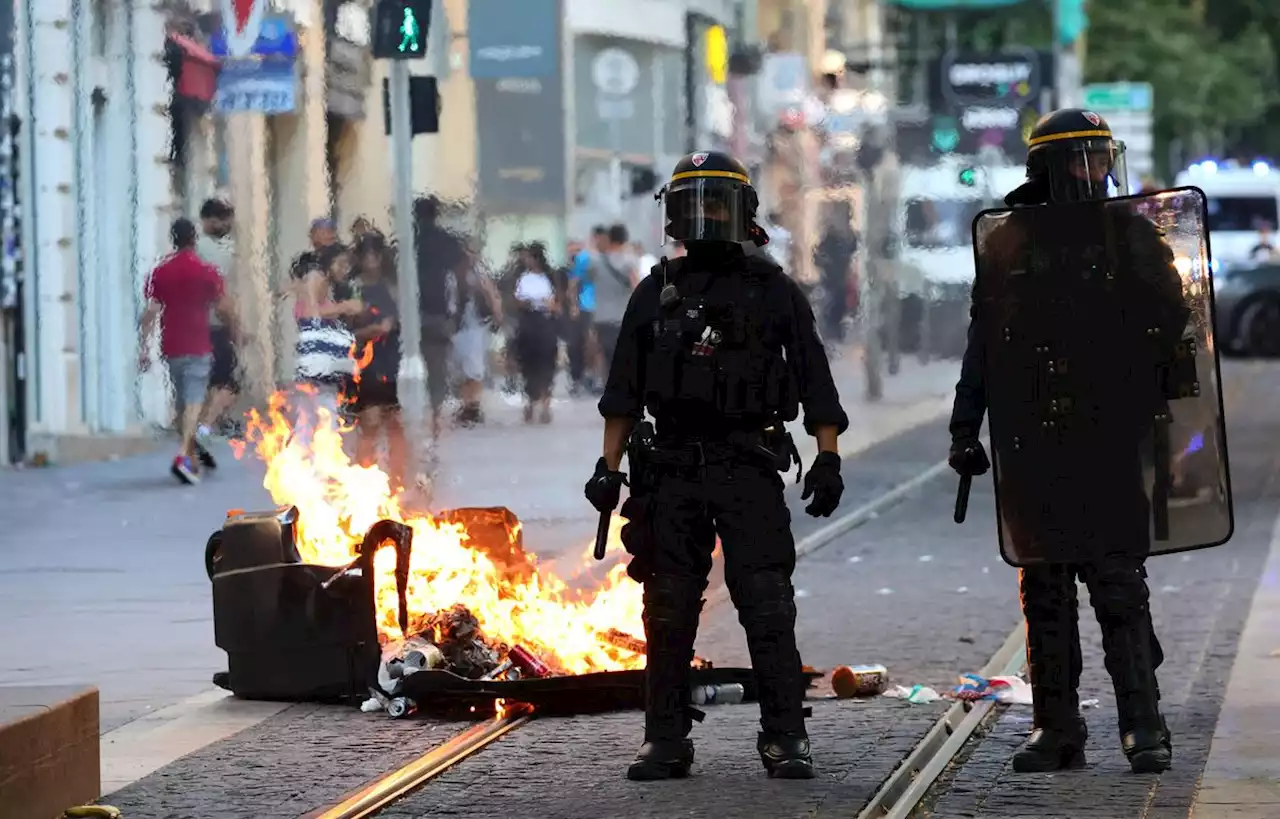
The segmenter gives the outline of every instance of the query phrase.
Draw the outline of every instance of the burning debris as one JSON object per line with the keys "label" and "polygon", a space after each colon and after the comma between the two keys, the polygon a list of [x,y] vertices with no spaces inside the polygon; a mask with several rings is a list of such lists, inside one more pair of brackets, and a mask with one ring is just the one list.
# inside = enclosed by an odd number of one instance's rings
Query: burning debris
{"label": "burning debris", "polygon": [[[616,565],[601,586],[585,593],[574,590],[524,551],[519,521],[506,509],[463,509],[429,514],[413,510],[379,469],[359,466],[347,456],[340,431],[321,417],[308,444],[291,435],[295,413],[283,396],[275,396],[266,414],[250,416],[242,449],[259,457],[268,467],[264,484],[277,504],[297,508],[296,550],[302,563],[327,567],[350,566],[359,559],[363,535],[378,521],[401,522],[413,532],[413,548],[406,583],[407,628],[402,624],[393,549],[378,549],[370,566],[375,592],[376,624],[380,639],[389,644],[419,634],[435,644],[434,623],[457,605],[463,605],[480,629],[482,644],[506,657],[500,646],[520,646],[557,673],[582,674],[643,668],[643,656],[601,639],[597,634],[613,628],[629,634],[641,633],[641,588],[625,576],[625,565]],[[484,663],[459,657],[458,667],[474,670]],[[619,556],[625,551],[615,543],[622,520],[618,519],[612,535]],[[584,564],[589,561],[590,549],[584,544]]]}

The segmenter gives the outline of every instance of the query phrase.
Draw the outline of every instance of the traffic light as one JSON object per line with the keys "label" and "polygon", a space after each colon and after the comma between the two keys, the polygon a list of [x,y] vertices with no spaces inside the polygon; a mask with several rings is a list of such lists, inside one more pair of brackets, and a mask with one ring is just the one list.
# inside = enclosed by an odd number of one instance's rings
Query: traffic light
{"label": "traffic light", "polygon": [[975,169],[971,167],[966,167],[960,171],[958,178],[959,183],[966,187],[972,187],[976,185],[977,179],[977,174]]}
{"label": "traffic light", "polygon": [[[438,89],[437,81],[435,77],[414,75],[410,77],[410,103],[411,135],[438,133],[442,102]],[[392,135],[389,79],[383,78],[383,101],[385,134]]]}
{"label": "traffic light", "polygon": [[372,11],[373,19],[372,52],[376,59],[420,59],[426,56],[428,45],[428,33],[430,28],[432,0],[378,0]]}
{"label": "traffic light", "polygon": [[1072,46],[1080,39],[1088,25],[1088,19],[1084,0],[1057,0],[1054,9],[1056,38],[1060,46],[1068,47]]}

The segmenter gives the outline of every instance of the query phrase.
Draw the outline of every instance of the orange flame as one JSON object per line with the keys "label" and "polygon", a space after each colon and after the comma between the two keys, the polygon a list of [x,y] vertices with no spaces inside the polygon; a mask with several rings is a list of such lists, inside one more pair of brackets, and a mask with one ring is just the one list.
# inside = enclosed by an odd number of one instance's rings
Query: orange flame
{"label": "orange flame", "polygon": [[[320,410],[318,418],[299,417],[297,421],[315,427],[309,448],[296,441],[285,396],[273,396],[266,414],[250,413],[244,439],[268,469],[263,484],[277,504],[295,506],[299,509],[298,548],[305,563],[338,567],[351,564],[364,534],[377,520],[390,519],[407,522],[414,534],[408,597],[411,620],[419,620],[461,602],[474,614],[487,638],[511,645],[522,645],[556,670],[572,674],[643,668],[644,658],[603,641],[597,634],[613,628],[642,637],[641,586],[626,577],[624,564],[613,565],[600,587],[588,592],[572,591],[562,579],[543,568],[526,579],[511,579],[484,554],[468,545],[469,537],[461,526],[405,512],[385,473],[375,467],[361,467],[344,452],[342,435],[327,412]],[[378,629],[388,639],[402,639],[398,625],[394,550],[381,549],[374,558]],[[614,517],[610,554],[622,554],[618,536],[623,519]]]}

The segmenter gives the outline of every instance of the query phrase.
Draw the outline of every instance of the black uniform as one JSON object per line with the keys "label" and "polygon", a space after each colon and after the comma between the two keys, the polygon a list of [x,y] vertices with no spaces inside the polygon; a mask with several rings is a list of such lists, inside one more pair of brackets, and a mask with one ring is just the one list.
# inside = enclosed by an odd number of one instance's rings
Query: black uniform
{"label": "black uniform", "polygon": [[[1156,371],[1156,358],[1167,354],[1148,345],[1122,342],[1124,325],[1163,328],[1163,337],[1177,339],[1188,318],[1171,252],[1154,225],[1139,216],[1110,227],[1125,240],[1119,251],[1129,274],[1114,285],[1134,290],[1122,315],[1101,311],[1074,327],[1075,371],[1086,371],[1089,384],[1133,411],[1103,417],[1057,471],[1080,476],[1079,491],[1093,500],[1097,527],[1079,526],[1091,542],[1072,553],[1089,557],[1073,563],[1049,557],[1021,570],[1020,591],[1027,627],[1035,732],[1014,760],[1015,771],[1041,771],[1084,765],[1085,724],[1078,711],[1078,687],[1082,666],[1078,628],[1077,576],[1086,584],[1102,632],[1106,666],[1115,688],[1123,748],[1136,772],[1168,769],[1172,748],[1159,709],[1155,672],[1164,658],[1152,626],[1144,560],[1150,549],[1148,526],[1150,516],[1136,443],[1145,435],[1162,399],[1154,384],[1125,374]],[[951,418],[952,466],[962,474],[983,474],[990,465],[978,439],[990,389],[984,380],[984,346],[996,342],[978,322],[979,304],[991,305],[1016,290],[1016,275],[1039,264],[1078,282],[1103,243],[1102,212],[1083,205],[1037,220],[1017,209],[985,238],[984,259],[990,260],[974,282],[975,307]],[[1008,196],[1010,206],[1100,200],[1108,195],[1097,164],[1106,160],[1109,174],[1124,173],[1105,122],[1092,113],[1066,109],[1043,119],[1033,134],[1027,184]],[[1021,548],[1036,549],[1038,533],[1054,529],[1050,518],[1079,506],[1079,498],[1047,498],[1035,474],[1012,475],[1008,469],[1035,470],[1029,459],[1011,459],[1007,469],[1002,460],[1001,513],[1006,535]],[[1035,362],[1022,367],[1006,356],[997,365],[1035,374]],[[995,443],[999,452],[1018,445],[1016,437]],[[1071,331],[1048,328],[1041,332],[1061,338]]]}
{"label": "black uniform", "polygon": [[[629,302],[599,410],[606,419],[629,418],[641,428],[646,408],[657,422],[649,442],[628,448],[632,491],[620,513],[629,520],[622,534],[626,549],[634,556],[628,572],[645,586],[645,623],[648,649],[645,746],[628,774],[635,780],[687,775],[692,758],[689,672],[698,622],[717,533],[724,548],[726,583],[744,629],[760,691],[761,727],[758,749],[771,776],[805,778],[813,775],[804,723],[804,680],[795,637],[794,571],[795,549],[781,476],[798,458],[783,425],[804,408],[807,431],[830,426],[841,432],[848,426],[809,304],[797,285],[769,260],[745,254],[739,242],[698,239],[723,227],[680,217],[681,179],[711,180],[692,197],[760,243],[766,241],[751,221],[755,205],[712,204],[728,175],[749,191],[741,165],[722,154],[696,154],[680,163],[668,191],[668,233],[688,244],[688,257],[664,262],[639,284]],[[810,513],[830,515],[842,491],[837,454],[825,453],[809,473],[805,494],[816,496]],[[597,507],[612,508],[592,495],[610,475],[602,460],[586,492]]]}

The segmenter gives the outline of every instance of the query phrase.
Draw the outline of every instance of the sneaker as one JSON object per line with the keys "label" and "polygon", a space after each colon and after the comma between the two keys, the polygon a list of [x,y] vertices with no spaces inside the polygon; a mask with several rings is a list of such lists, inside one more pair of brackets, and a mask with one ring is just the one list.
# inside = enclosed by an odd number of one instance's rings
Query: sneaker
{"label": "sneaker", "polygon": [[196,467],[188,457],[184,456],[176,456],[171,466],[171,472],[178,480],[187,485],[194,485],[199,483],[200,479],[198,471]]}
{"label": "sneaker", "polygon": [[196,450],[197,458],[201,466],[211,469],[216,469],[218,465],[216,460],[206,447],[206,441],[197,439],[194,444]]}

